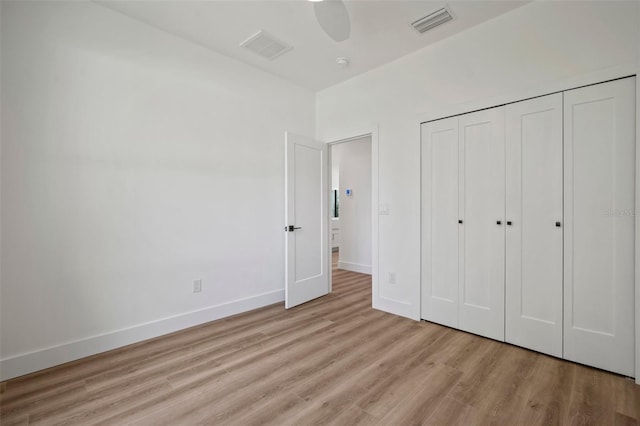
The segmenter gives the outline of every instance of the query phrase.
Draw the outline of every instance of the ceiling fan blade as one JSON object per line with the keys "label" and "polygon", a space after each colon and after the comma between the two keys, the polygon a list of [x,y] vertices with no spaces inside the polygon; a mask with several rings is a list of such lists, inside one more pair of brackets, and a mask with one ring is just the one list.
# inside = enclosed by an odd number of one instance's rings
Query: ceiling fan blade
{"label": "ceiling fan blade", "polygon": [[313,3],[315,15],[318,22],[324,31],[335,41],[340,42],[348,39],[350,35],[350,21],[348,11],[342,0],[325,0],[323,1],[315,2]]}

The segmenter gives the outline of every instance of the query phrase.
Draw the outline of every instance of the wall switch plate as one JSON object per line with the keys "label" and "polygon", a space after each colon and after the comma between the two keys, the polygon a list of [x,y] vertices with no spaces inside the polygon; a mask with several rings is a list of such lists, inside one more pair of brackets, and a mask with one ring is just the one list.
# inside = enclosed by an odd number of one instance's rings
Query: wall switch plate
{"label": "wall switch plate", "polygon": [[396,284],[396,273],[394,272],[389,272],[388,275],[388,280],[389,284]]}
{"label": "wall switch plate", "polygon": [[194,280],[193,283],[193,293],[201,292],[202,288],[202,280],[198,279],[200,280]]}

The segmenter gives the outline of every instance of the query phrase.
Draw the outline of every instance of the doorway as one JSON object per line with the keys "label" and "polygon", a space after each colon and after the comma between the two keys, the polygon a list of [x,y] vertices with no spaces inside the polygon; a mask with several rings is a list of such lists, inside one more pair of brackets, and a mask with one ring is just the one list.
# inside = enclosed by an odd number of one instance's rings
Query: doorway
{"label": "doorway", "polygon": [[340,294],[349,294],[349,287],[366,285],[371,288],[373,267],[373,203],[372,134],[360,136],[335,142],[329,144],[330,191],[329,234],[332,290]]}

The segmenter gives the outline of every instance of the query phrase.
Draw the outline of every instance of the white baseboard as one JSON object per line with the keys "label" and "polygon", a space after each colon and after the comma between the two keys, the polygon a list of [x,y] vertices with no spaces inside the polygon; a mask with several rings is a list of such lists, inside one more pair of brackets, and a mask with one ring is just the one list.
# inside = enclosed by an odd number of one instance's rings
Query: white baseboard
{"label": "white baseboard", "polygon": [[182,314],[87,338],[0,360],[0,381],[6,380],[65,363],[177,331],[233,315],[284,301],[284,290],[277,290],[247,298],[229,302]]}
{"label": "white baseboard", "polygon": [[372,307],[375,309],[418,321],[420,320],[420,305],[416,306],[410,303],[381,296],[379,296],[373,300]]}
{"label": "white baseboard", "polygon": [[355,272],[371,275],[372,273],[372,269],[371,265],[365,265],[352,262],[338,261],[338,268],[350,271]]}

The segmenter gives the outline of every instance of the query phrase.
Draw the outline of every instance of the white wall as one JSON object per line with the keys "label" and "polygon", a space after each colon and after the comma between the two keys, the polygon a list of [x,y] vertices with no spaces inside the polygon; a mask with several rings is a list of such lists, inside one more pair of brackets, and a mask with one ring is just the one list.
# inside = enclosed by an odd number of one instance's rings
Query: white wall
{"label": "white wall", "polygon": [[[371,136],[339,144],[333,145],[331,155],[337,155],[340,184],[339,200],[340,206],[340,246],[338,268],[357,272],[371,274],[372,247],[371,234],[371,190],[372,186],[371,177]],[[346,189],[352,189],[352,196],[346,196]]]}
{"label": "white wall", "polygon": [[[320,92],[317,96],[317,139],[333,141],[355,129],[377,123],[379,131],[379,204],[388,204],[388,215],[379,215],[379,290],[374,296],[374,307],[416,319],[420,318],[420,167],[419,122],[425,120],[515,100],[526,95],[538,95],[552,87],[560,90],[599,76],[605,79],[639,69],[640,2],[534,2],[360,76]],[[389,272],[396,272],[396,284],[388,283]]]}
{"label": "white wall", "polygon": [[[2,187],[1,310],[2,380],[24,373],[283,299],[284,266],[283,223],[283,142],[285,130],[314,135],[315,94],[89,2],[2,2]],[[192,294],[192,280],[202,279],[202,293]]]}

